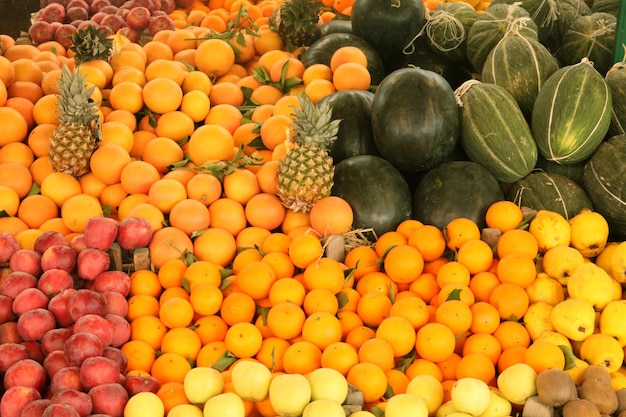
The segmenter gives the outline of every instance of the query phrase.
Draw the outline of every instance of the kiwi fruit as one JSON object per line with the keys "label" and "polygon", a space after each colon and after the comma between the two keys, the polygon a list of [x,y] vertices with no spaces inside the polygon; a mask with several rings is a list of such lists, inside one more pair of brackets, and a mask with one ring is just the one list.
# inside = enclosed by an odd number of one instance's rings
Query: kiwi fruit
{"label": "kiwi fruit", "polygon": [[580,398],[589,400],[595,405],[600,413],[605,414],[612,414],[618,409],[618,397],[611,385],[597,379],[585,379],[578,389]]}
{"label": "kiwi fruit", "polygon": [[575,399],[568,402],[563,406],[562,411],[562,417],[601,417],[601,414],[597,408],[594,403],[586,399]]}
{"label": "kiwi fruit", "polygon": [[555,368],[549,368],[538,374],[536,382],[537,394],[541,402],[546,405],[556,407],[561,407],[566,403],[578,397],[577,389],[574,380],[569,374],[562,370]]}
{"label": "kiwi fruit", "polygon": [[618,407],[616,411],[618,414],[626,411],[626,387],[615,392],[618,399]]}
{"label": "kiwi fruit", "polygon": [[593,379],[601,381],[609,385],[611,384],[611,377],[606,367],[599,365],[593,365],[593,364],[586,367],[583,371],[582,378],[582,382],[589,379]]}

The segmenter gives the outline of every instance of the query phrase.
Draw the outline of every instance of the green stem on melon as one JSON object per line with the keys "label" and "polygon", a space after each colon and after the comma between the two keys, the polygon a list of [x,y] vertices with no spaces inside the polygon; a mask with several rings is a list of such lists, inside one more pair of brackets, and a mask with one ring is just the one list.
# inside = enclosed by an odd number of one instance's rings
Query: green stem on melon
{"label": "green stem on melon", "polygon": [[[466,38],[466,32],[463,23],[452,14],[446,11],[443,11],[436,13],[424,24],[425,31],[432,45],[442,52],[450,51],[456,49]],[[454,41],[453,46],[446,47],[437,43],[434,39],[433,33],[436,28],[436,25],[444,25],[446,37],[444,37],[444,41]],[[449,34],[450,37],[446,36]]]}

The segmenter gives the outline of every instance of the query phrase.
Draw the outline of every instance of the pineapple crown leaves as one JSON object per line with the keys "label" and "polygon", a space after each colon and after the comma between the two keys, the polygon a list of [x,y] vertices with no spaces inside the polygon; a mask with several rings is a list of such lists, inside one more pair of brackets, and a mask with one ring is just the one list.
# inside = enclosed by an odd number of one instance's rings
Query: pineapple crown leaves
{"label": "pineapple crown leaves", "polygon": [[220,39],[225,41],[233,48],[236,58],[240,58],[241,51],[237,45],[245,46],[245,34],[255,37],[259,37],[258,27],[250,16],[249,16],[246,8],[242,7],[237,10],[237,13],[234,18],[228,21],[225,31],[221,33],[211,29],[208,35],[205,37],[194,39],[197,40]]}
{"label": "pineapple crown leaves", "polygon": [[319,2],[314,0],[290,0],[284,2],[276,9],[275,24],[273,30],[281,31],[279,28],[284,26],[285,30],[308,33],[314,31],[319,20],[319,15],[323,5]]}
{"label": "pineapple crown leaves", "polygon": [[276,82],[272,81],[271,77],[269,73],[265,67],[261,66],[252,70],[252,74],[255,80],[262,84],[274,86],[274,87],[279,89],[283,94],[287,94],[296,86],[302,84],[302,79],[298,77],[287,77],[288,66],[289,62],[287,60],[283,66],[281,70],[280,79]]}
{"label": "pineapple crown leaves", "polygon": [[92,60],[100,59],[107,60],[112,53],[113,45],[113,40],[108,37],[105,30],[90,24],[79,30],[71,36],[71,44],[70,48],[75,54],[75,59],[78,64]]}
{"label": "pineapple crown leaves", "polygon": [[61,69],[61,76],[58,83],[59,95],[59,109],[61,122],[73,122],[77,119],[85,124],[89,124],[98,118],[98,110],[94,101],[90,98],[95,88],[94,86],[87,87],[86,78],[80,73],[79,68],[74,71],[70,70],[68,66],[64,65]]}
{"label": "pineapple crown leaves", "polygon": [[293,123],[295,135],[292,139],[297,145],[316,145],[328,149],[337,138],[338,131],[341,119],[332,120],[332,107],[328,101],[316,104],[305,94],[300,94],[298,97],[301,108],[293,107],[295,119]]}

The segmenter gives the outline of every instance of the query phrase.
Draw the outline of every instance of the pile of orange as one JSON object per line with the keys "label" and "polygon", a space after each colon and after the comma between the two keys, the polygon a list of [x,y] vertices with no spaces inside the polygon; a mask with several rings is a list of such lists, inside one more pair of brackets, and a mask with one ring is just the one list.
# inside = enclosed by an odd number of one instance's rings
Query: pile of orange
{"label": "pile of orange", "polygon": [[[494,387],[497,373],[520,361],[538,370],[562,366],[563,354],[556,344],[535,343],[522,319],[534,302],[558,302],[560,285],[537,285],[538,243],[530,232],[518,227],[523,220],[521,209],[511,202],[497,202],[487,211],[486,224],[502,233],[495,248],[481,240],[481,230],[474,222],[462,218],[451,221],[444,230],[409,219],[371,244],[350,248],[343,259],[325,257],[326,236],[346,232],[354,218],[349,204],[337,197],[322,199],[306,214],[286,209],[276,194],[278,162],[287,152],[298,92],[316,100],[341,89],[367,89],[370,83],[364,55],[356,48],[341,48],[328,66],[319,64],[304,68],[297,51],[287,52],[280,37],[268,28],[268,17],[279,3],[275,0],[213,0],[171,13],[177,30],[160,32],[143,46],[117,36],[118,49],[109,60],[95,60],[76,67],[72,53],[55,42],[36,45],[18,44],[7,35],[0,35],[3,53],[0,57],[0,180],[0,230],[14,234],[23,248],[31,248],[40,233],[57,230],[70,240],[81,233],[89,216],[107,215],[116,219],[144,217],[155,231],[149,248],[153,269],[132,272],[128,315],[133,339],[121,348],[128,357],[129,374],[152,374],[162,384],[158,394],[167,409],[187,401],[181,381],[193,366],[218,366],[227,378],[230,364],[237,360],[258,360],[276,372],[305,373],[322,366],[337,369],[364,394],[367,408],[380,403],[388,392],[402,393],[415,375],[428,374],[441,381],[447,393],[455,380],[465,377],[479,378]],[[49,141],[58,123],[56,86],[63,64],[81,71],[94,89],[94,100],[101,102],[102,138],[90,161],[90,172],[79,178],[53,171],[48,160]],[[208,38],[211,30],[224,33],[243,7],[259,36],[243,35],[243,44]],[[323,1],[332,11],[321,14],[320,23],[339,13],[350,15],[351,0]],[[269,402],[247,403],[249,416],[274,416]],[[276,87],[283,71],[303,81],[288,92]],[[245,104],[244,87],[251,89],[255,108],[244,116],[239,106]],[[263,66],[272,82],[262,84],[251,72]],[[196,262],[185,262],[192,253]]]}

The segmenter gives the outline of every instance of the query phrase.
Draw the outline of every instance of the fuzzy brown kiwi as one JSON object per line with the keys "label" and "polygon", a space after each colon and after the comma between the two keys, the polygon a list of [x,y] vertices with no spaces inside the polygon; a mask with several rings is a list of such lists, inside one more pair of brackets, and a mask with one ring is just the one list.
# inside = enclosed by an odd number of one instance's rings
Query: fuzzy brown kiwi
{"label": "fuzzy brown kiwi", "polygon": [[593,365],[593,364],[586,367],[583,372],[582,377],[583,382],[589,379],[593,379],[598,380],[610,385],[611,383],[611,377],[606,367],[599,365]]}
{"label": "fuzzy brown kiwi", "polygon": [[579,397],[582,399],[586,399],[595,404],[595,405],[602,414],[612,414],[618,409],[618,400],[617,395],[611,385],[596,379],[588,379],[583,381],[579,388]]}
{"label": "fuzzy brown kiwi", "polygon": [[623,388],[618,390],[617,389],[616,393],[618,400],[618,408],[616,411],[617,415],[618,414],[626,412],[626,388]]}
{"label": "fuzzy brown kiwi", "polygon": [[549,368],[538,374],[536,382],[537,392],[540,401],[547,406],[560,407],[569,401],[576,399],[578,395],[576,386],[574,380],[569,374],[562,370],[554,368]]}
{"label": "fuzzy brown kiwi", "polygon": [[575,399],[565,404],[562,409],[562,417],[601,417],[601,414],[597,408],[594,403],[586,399]]}

